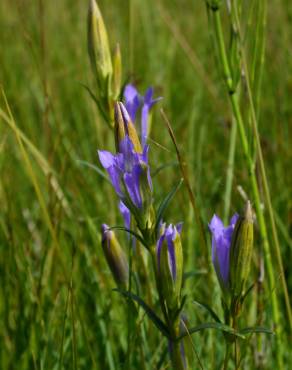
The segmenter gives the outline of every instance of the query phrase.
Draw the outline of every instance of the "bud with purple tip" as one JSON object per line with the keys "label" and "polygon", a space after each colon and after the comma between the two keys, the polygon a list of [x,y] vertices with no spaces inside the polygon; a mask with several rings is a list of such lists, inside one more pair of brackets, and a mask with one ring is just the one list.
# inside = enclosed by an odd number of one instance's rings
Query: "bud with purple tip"
{"label": "bud with purple tip", "polygon": [[162,291],[162,295],[167,305],[168,309],[175,311],[179,308],[181,292],[183,271],[183,255],[180,235],[182,227],[182,224],[174,225],[170,224],[167,228],[163,223],[161,230],[162,230],[161,235],[157,243],[156,249],[159,284]]}

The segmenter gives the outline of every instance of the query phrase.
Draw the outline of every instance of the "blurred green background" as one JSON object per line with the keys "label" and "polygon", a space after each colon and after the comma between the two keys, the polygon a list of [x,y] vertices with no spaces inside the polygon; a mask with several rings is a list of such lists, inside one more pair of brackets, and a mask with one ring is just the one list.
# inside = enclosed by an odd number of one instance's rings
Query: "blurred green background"
{"label": "blurred green background", "polygon": [[[85,369],[158,368],[166,345],[147,318],[133,330],[143,333],[135,343],[130,362],[126,363],[128,318],[126,302],[111,290],[115,285],[103,256],[100,244],[100,223],[114,225],[123,223],[116,208],[117,200],[112,187],[95,170],[81,163],[86,161],[100,167],[97,158],[97,149],[114,149],[112,134],[99,115],[95,105],[83,85],[96,89],[87,54],[86,27],[87,1],[52,0],[47,1],[1,0],[0,5],[0,223],[0,369]],[[191,184],[194,189],[205,228],[214,212],[223,215],[227,165],[232,117],[228,100],[218,67],[204,1],[106,0],[98,2],[107,27],[112,49],[119,43],[122,51],[124,82],[133,81],[142,93],[150,85],[155,87],[155,95],[164,98],[154,110],[151,138],[151,163],[153,170],[170,163],[154,178],[155,198],[159,202],[181,178],[174,148],[159,110],[162,106],[172,124],[179,147],[188,166]],[[291,294],[292,280],[290,263],[292,256],[291,144],[292,100],[292,6],[289,0],[269,0],[268,5],[266,56],[260,102],[259,128],[288,286]],[[206,321],[206,314],[192,304],[192,299],[204,301],[220,311],[220,294],[212,267],[206,263],[192,209],[186,190],[182,187],[166,213],[167,222],[184,221],[183,241],[186,271],[193,272],[184,289],[190,298],[187,305],[190,323]],[[194,346],[204,368],[217,369],[223,355],[221,333],[206,333],[193,336]],[[236,142],[235,162],[230,215],[244,206],[244,195],[252,197],[240,140]],[[271,323],[271,308],[268,296],[262,297],[260,310],[256,291],[249,301],[250,325],[256,320],[269,327]],[[262,337],[262,350],[255,362],[251,355],[245,367],[273,368],[273,337]],[[257,0],[248,0],[245,5],[242,21],[248,48],[253,51],[256,20],[251,16]],[[251,281],[256,281],[261,271],[262,255],[261,242],[257,234]],[[289,364],[289,351],[284,340],[286,364]],[[275,287],[282,305],[281,284]],[[230,27],[225,10],[224,19],[227,32]],[[259,344],[254,337],[250,348],[256,348]],[[279,272],[275,264],[276,279],[279,283]],[[285,323],[284,303],[281,321]],[[252,130],[247,128],[252,143]],[[119,239],[127,241],[122,232]]]}

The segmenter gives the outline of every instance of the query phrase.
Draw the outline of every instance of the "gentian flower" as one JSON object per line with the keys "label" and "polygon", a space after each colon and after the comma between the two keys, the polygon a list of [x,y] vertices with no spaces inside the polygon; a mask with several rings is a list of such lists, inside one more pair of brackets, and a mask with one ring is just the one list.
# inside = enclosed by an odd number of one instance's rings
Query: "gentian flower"
{"label": "gentian flower", "polygon": [[113,154],[107,151],[98,151],[99,158],[102,165],[108,173],[112,184],[116,192],[120,199],[131,212],[134,216],[139,227],[143,229],[147,226],[149,211],[152,204],[152,183],[150,175],[150,169],[148,163],[148,146],[146,145],[143,150],[143,153],[137,153],[134,149],[134,145],[127,134],[124,139],[120,142],[120,152]]}
{"label": "gentian flower", "polygon": [[165,224],[161,225],[161,234],[156,245],[157,267],[162,294],[166,302],[169,309],[177,309],[179,305],[183,270],[183,256],[180,236],[182,228],[182,223],[175,225],[170,224],[167,228]]}
{"label": "gentian flower", "polygon": [[122,201],[120,201],[119,204],[119,209],[122,216],[124,220],[124,224],[127,229],[130,229],[131,223],[131,215],[130,211]]}
{"label": "gentian flower", "polygon": [[214,215],[209,225],[209,228],[212,234],[212,260],[219,282],[221,286],[224,291],[230,288],[229,274],[230,276],[230,252],[233,230],[234,232],[235,225],[238,219],[238,214],[234,214],[230,221],[230,224],[225,228],[220,218],[216,215]]}
{"label": "gentian flower", "polygon": [[109,227],[105,224],[103,224],[101,229],[102,233],[102,245],[103,251],[110,269],[117,284],[125,289],[127,287],[129,276],[129,269],[127,257],[120,245],[113,231],[109,230]]}
{"label": "gentian flower", "polygon": [[151,107],[162,98],[160,97],[153,100],[153,95],[154,91],[152,87],[149,87],[146,91],[145,95],[143,96],[140,95],[137,90],[132,84],[128,84],[125,88],[124,93],[125,104],[127,111],[128,111],[132,121],[135,123],[137,117],[137,113],[141,108],[141,138],[142,146],[145,145],[148,134],[148,127]]}

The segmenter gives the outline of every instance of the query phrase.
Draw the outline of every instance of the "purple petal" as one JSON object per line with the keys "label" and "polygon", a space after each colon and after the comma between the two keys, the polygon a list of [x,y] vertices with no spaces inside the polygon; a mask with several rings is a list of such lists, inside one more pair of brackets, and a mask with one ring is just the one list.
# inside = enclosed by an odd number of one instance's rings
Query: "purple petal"
{"label": "purple petal", "polygon": [[167,241],[168,251],[169,261],[173,279],[174,281],[176,278],[176,272],[175,253],[174,246],[173,242],[176,236],[176,229],[170,224],[166,230],[165,235]]}
{"label": "purple petal", "polygon": [[126,206],[121,200],[119,203],[119,209],[122,216],[124,220],[124,223],[126,228],[130,229],[131,219],[131,215],[129,210]]}
{"label": "purple petal", "polygon": [[102,165],[105,169],[107,169],[112,166],[114,165],[115,160],[115,156],[111,153],[107,151],[103,150],[98,150],[98,153],[99,159]]}
{"label": "purple petal", "polygon": [[149,106],[148,104],[144,104],[142,109],[141,120],[141,138],[142,146],[144,146],[146,142],[148,134],[148,130],[149,112]]}
{"label": "purple petal", "polygon": [[141,99],[139,94],[137,90],[132,84],[129,84],[125,86],[124,95],[126,108],[133,122],[135,121],[136,117],[137,110],[139,109]]}
{"label": "purple petal", "polygon": [[179,222],[181,223],[176,224],[176,226],[175,226],[178,233],[181,234],[182,230],[183,222]]}
{"label": "purple petal", "polygon": [[111,182],[115,190],[119,197],[123,197],[123,193],[121,189],[121,181],[122,173],[117,167],[113,166],[112,166],[108,168],[107,171],[110,177]]}
{"label": "purple petal", "polygon": [[140,189],[139,185],[140,175],[142,170],[140,166],[136,164],[133,168],[132,173],[125,173],[124,176],[124,180],[128,194],[131,199],[133,203],[137,208],[141,208],[142,206],[142,201],[140,193]]}
{"label": "purple petal", "polygon": [[230,219],[230,225],[224,227],[222,220],[218,216],[214,215],[209,225],[209,228],[212,233],[212,259],[218,278],[226,288],[228,284],[229,272],[229,263],[230,251],[232,236],[234,230],[235,224],[238,218],[237,213]]}
{"label": "purple petal", "polygon": [[239,217],[240,216],[236,213],[235,213],[230,220],[230,226],[232,226],[234,228]]}
{"label": "purple petal", "polygon": [[213,233],[220,230],[224,227],[222,220],[215,214],[214,215],[209,225],[209,228],[212,233]]}

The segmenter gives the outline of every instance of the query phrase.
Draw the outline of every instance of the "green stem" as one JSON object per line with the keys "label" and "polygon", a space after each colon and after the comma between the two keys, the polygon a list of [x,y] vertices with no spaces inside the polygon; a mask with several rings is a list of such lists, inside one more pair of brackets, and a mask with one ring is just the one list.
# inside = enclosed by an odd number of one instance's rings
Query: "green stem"
{"label": "green stem", "polygon": [[[243,67],[245,71],[245,74],[247,90],[251,111],[252,124],[255,137],[258,157],[259,167],[262,178],[264,194],[265,195],[269,218],[271,223],[272,235],[275,248],[277,262],[280,270],[280,277],[284,294],[285,303],[286,307],[289,325],[290,332],[292,332],[292,313],[288,289],[287,286],[285,276],[280,247],[276,225],[274,215],[270,193],[262,151],[258,129],[257,119],[251,88],[246,59],[244,50],[242,50],[242,55]],[[235,12],[236,17],[236,21],[240,32],[239,24],[239,20],[237,12]],[[264,58],[264,55],[261,57]]]}
{"label": "green stem", "polygon": [[[150,251],[152,259],[153,267],[155,274],[156,285],[158,293],[161,309],[163,313],[164,319],[166,323],[173,338],[178,337],[179,333],[179,324],[180,322],[178,317],[175,321],[171,319],[171,313],[169,316],[165,302],[162,295],[157,267],[156,245],[150,247]],[[170,341],[171,349],[171,359],[174,370],[186,370],[180,349],[180,341]]]}
{"label": "green stem", "polygon": [[[275,277],[271,259],[270,247],[267,236],[267,230],[261,207],[261,201],[253,161],[250,155],[249,147],[244,125],[239,105],[238,96],[234,88],[225,46],[221,22],[219,11],[214,9],[213,13],[216,42],[218,46],[219,54],[223,69],[225,82],[228,90],[234,116],[238,126],[243,149],[244,154],[248,168],[257,216],[264,249],[269,285],[271,292],[271,298],[273,319],[276,329],[279,329],[280,319],[278,303],[275,288]],[[276,350],[278,366],[279,370],[283,368],[281,352],[281,345],[278,339],[276,339]]]}
{"label": "green stem", "polygon": [[229,215],[230,211],[231,197],[232,189],[233,178],[234,168],[234,162],[235,152],[237,133],[237,125],[233,117],[232,119],[232,125],[231,129],[230,142],[228,160],[228,164],[226,178],[226,183],[224,199],[224,223],[227,224],[228,222]]}
{"label": "green stem", "polygon": [[228,369],[228,365],[230,356],[231,344],[227,339],[226,342],[226,346],[225,355],[224,359],[223,370],[227,370]]}
{"label": "green stem", "polygon": [[180,346],[181,342],[176,341],[171,343],[171,357],[173,368],[173,370],[186,370],[182,357],[181,350]]}

